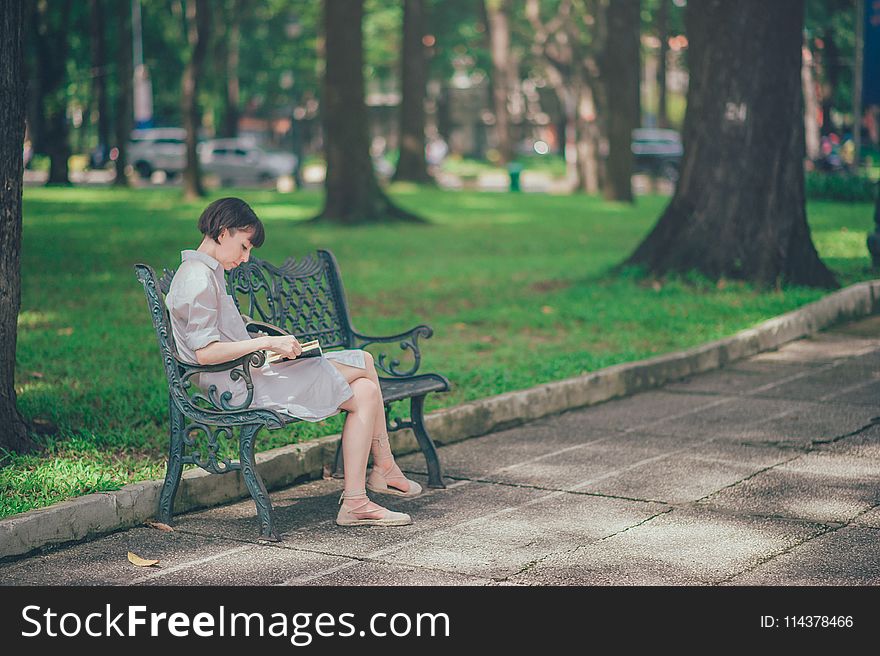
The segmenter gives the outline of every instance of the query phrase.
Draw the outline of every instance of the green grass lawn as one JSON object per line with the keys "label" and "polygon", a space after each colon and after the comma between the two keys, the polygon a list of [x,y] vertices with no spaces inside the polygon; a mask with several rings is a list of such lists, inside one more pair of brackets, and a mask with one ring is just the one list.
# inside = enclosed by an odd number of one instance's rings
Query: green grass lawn
{"label": "green grass lawn", "polygon": [[[256,255],[274,262],[329,247],[338,258],[356,327],[369,334],[390,334],[426,321],[436,330],[434,338],[423,343],[423,370],[446,374],[454,385],[451,394],[429,396],[428,411],[687,347],[728,335],[819,298],[824,292],[798,287],[763,293],[739,283],[716,285],[690,276],[651,283],[631,274],[612,278],[607,270],[627,255],[652,226],[668,199],[642,196],[634,208],[589,197],[443,191],[396,185],[391,194],[401,205],[430,217],[433,224],[340,228],[302,224],[320,208],[321,196],[317,191],[282,195],[267,191],[240,191],[267,225],[267,242]],[[143,261],[157,268],[178,266],[180,249],[198,246],[197,218],[205,203],[182,203],[179,190],[50,189],[29,187],[25,192],[22,267],[22,309],[19,322],[16,381],[20,407],[26,418],[57,430],[39,438],[48,450],[38,458],[5,454],[0,475],[0,516],[144,479],[163,477],[167,435],[167,386],[142,289],[131,265]],[[845,284],[872,277],[863,238],[872,225],[872,206],[813,202],[808,206],[814,239],[822,256]],[[298,423],[287,431],[261,432],[259,447],[264,449],[339,431],[342,421],[337,417],[318,424]]]}

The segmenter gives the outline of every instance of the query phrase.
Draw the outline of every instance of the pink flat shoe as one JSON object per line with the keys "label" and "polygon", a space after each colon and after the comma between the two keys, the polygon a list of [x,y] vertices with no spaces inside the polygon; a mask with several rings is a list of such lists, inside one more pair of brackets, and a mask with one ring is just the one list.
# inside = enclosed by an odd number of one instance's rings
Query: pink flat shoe
{"label": "pink flat shoe", "polygon": [[[364,496],[364,503],[350,510],[346,509],[343,505],[340,509],[336,519],[336,524],[342,526],[401,526],[413,524],[409,514],[392,511],[382,507],[374,510],[361,510],[369,504],[369,499]],[[344,498],[344,492],[340,497],[339,501],[340,507]]]}
{"label": "pink flat shoe", "polygon": [[[377,493],[386,494],[408,498],[417,496],[422,493],[422,488],[419,483],[407,478],[401,474],[391,475],[383,474],[375,465],[371,470],[370,474],[366,482],[366,489]],[[406,482],[408,487],[406,492],[388,485],[389,482],[397,484]]]}

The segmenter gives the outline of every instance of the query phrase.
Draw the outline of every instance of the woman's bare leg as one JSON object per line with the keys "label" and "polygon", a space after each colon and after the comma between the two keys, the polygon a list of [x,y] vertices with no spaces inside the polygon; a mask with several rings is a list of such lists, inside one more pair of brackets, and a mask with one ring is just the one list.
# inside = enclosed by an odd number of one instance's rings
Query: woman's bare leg
{"label": "woman's bare leg", "polygon": [[[404,492],[408,491],[409,487],[405,477],[395,462],[391,449],[387,429],[384,405],[380,390],[378,397],[376,415],[373,427],[371,449],[374,467],[378,468],[384,476],[394,478],[393,482],[387,482],[389,486]],[[338,369],[350,384],[360,379],[370,380],[380,389],[377,371],[371,353],[364,351],[366,369],[349,366],[332,360],[332,364]]]}
{"label": "woman's bare leg", "polygon": [[369,501],[366,495],[366,468],[371,446],[376,410],[376,399],[380,397],[379,387],[366,378],[355,379],[350,385],[354,395],[339,407],[348,412],[342,433],[342,443],[344,467],[344,493],[343,506],[349,509],[358,508],[359,512],[381,511],[382,507]]}

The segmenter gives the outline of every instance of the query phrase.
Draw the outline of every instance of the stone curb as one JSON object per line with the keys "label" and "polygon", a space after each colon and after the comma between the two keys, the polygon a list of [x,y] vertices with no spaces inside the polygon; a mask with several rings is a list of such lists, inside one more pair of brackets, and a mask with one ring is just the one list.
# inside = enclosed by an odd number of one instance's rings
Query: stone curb
{"label": "stone curb", "polygon": [[[497,431],[546,416],[651,389],[680,378],[718,368],[803,337],[841,322],[873,314],[880,310],[880,279],[855,284],[807,305],[726,338],[683,351],[611,367],[580,376],[483,399],[428,414],[426,425],[436,444],[447,444]],[[47,546],[85,539],[139,525],[155,516],[162,481],[153,480],[125,486],[117,491],[92,494],[0,520],[0,558],[20,556]],[[340,436],[336,434],[301,444],[289,445],[260,453],[255,457],[263,480],[269,490],[289,486],[301,480],[320,478],[333,458]],[[175,513],[213,506],[249,496],[240,472],[214,476],[200,469],[185,471],[175,503]],[[392,446],[398,455],[419,450],[412,430],[404,429],[392,434]]]}

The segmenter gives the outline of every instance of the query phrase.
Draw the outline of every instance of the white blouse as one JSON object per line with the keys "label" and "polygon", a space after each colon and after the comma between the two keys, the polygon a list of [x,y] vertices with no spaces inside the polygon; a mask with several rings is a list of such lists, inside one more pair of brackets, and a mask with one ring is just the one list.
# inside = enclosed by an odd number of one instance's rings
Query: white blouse
{"label": "white blouse", "polygon": [[[227,294],[223,268],[217,260],[206,254],[195,250],[186,250],[181,252],[182,262],[174,277],[165,301],[170,317],[173,336],[181,359],[197,364],[195,352],[215,341],[243,341],[251,338],[232,297]],[[267,364],[259,369],[251,369],[254,392],[252,406],[269,408],[309,421],[318,421],[338,413],[340,405],[352,396],[353,392],[343,376],[330,361],[334,360],[350,366],[365,368],[365,360],[362,350],[326,351],[322,357]],[[202,373],[192,379],[207,394],[212,385],[216,387],[217,399],[225,391],[232,393],[231,404],[239,405],[246,399],[246,387],[243,380],[232,381],[229,371]]]}

